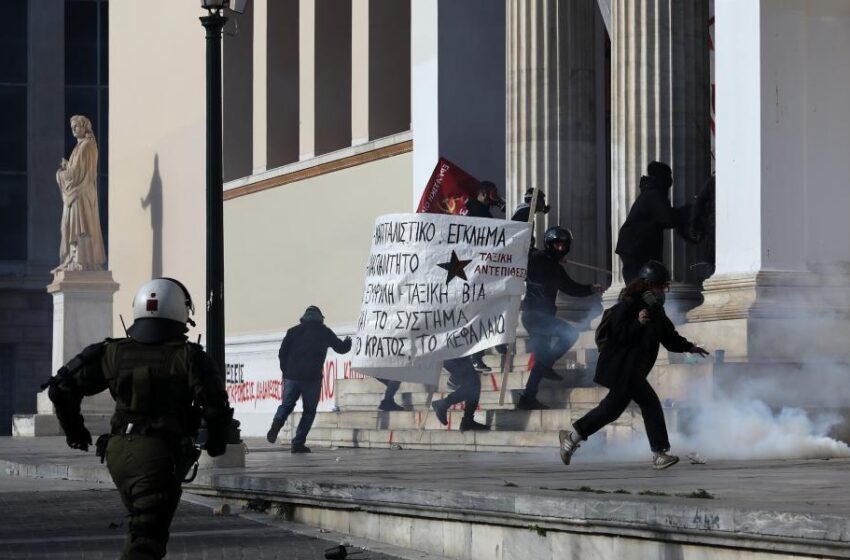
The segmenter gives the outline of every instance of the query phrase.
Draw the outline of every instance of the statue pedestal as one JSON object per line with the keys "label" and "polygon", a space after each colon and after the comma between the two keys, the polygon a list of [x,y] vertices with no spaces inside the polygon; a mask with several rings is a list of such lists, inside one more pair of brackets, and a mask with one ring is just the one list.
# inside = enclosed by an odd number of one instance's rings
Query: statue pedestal
{"label": "statue pedestal", "polygon": [[[113,295],[118,289],[118,284],[113,279],[110,271],[74,271],[64,270],[55,274],[53,282],[46,289],[53,297],[53,312],[52,373],[56,371],[87,346],[102,340],[112,335],[113,307]],[[37,394],[37,415],[16,415],[13,419],[13,436],[42,436],[62,434],[46,391]],[[81,411],[92,434],[108,431],[108,421],[114,408],[113,402],[108,392],[104,391],[96,396],[83,398]]]}

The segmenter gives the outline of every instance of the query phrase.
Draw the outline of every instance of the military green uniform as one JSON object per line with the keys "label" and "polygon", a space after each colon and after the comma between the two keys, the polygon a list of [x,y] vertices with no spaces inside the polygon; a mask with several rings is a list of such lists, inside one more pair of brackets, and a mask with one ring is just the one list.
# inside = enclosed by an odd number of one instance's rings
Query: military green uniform
{"label": "military green uniform", "polygon": [[52,378],[49,395],[56,407],[56,414],[72,447],[86,449],[91,440],[80,413],[80,403],[83,397],[96,394],[108,388],[116,403],[115,412],[111,420],[111,434],[105,452],[107,466],[124,504],[130,513],[129,532],[122,555],[123,559],[159,559],[165,555],[170,525],[181,494],[181,484],[198,456],[192,439],[196,434],[202,417],[206,419],[210,435],[207,450],[212,455],[224,453],[227,428],[232,417],[223,380],[212,361],[199,345],[186,342],[184,337],[155,344],[143,344],[131,338],[110,339],[87,348]]}

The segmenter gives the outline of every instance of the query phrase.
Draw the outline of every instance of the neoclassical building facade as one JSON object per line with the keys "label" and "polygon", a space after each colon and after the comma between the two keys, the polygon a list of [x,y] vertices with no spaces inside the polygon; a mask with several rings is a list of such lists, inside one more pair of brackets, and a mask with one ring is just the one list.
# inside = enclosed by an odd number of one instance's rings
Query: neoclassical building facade
{"label": "neoclassical building facade", "polygon": [[[850,104],[850,57],[850,4],[843,0],[506,0],[252,0],[245,14],[231,16],[224,42],[225,301],[229,361],[255,355],[274,373],[276,344],[308,304],[319,305],[340,335],[352,331],[359,306],[371,224],[379,214],[412,211],[439,156],[448,158],[479,178],[495,181],[513,209],[529,186],[544,188],[553,210],[536,226],[567,225],[576,235],[571,258],[613,274],[568,268],[574,278],[611,285],[604,299],[612,302],[622,285],[614,244],[648,161],[669,162],[674,173],[673,204],[688,204],[710,175],[716,173],[717,271],[707,279],[696,248],[670,233],[665,248],[681,330],[712,349],[724,349],[727,361],[793,361],[810,354],[844,360],[850,327],[850,219]],[[181,278],[200,303],[204,289],[204,44],[200,8],[191,2],[155,1],[113,4],[110,11],[109,196],[110,265],[121,288],[114,299],[116,335],[138,285],[156,273]],[[565,306],[587,319],[597,310],[567,301]]]}

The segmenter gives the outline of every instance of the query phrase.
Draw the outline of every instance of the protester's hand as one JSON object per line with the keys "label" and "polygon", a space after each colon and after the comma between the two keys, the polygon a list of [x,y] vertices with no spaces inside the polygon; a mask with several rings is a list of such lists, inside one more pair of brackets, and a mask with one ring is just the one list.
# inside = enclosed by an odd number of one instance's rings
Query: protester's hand
{"label": "protester's hand", "polygon": [[602,294],[605,290],[605,288],[600,284],[596,283],[591,286],[592,291],[596,294]]}
{"label": "protester's hand", "polygon": [[71,431],[66,434],[66,443],[70,448],[84,451],[88,451],[89,446],[92,442],[91,433],[83,426],[80,427]]}
{"label": "protester's hand", "polygon": [[651,317],[650,313],[648,309],[641,309],[638,315],[638,320],[641,325],[645,325],[650,322]]}
{"label": "protester's hand", "polygon": [[352,340],[350,336],[346,336],[343,342],[347,344],[351,342]]}
{"label": "protester's hand", "polygon": [[697,346],[698,345],[693,345],[689,351],[689,353],[697,354],[701,356],[701,357],[705,357],[709,355],[709,352],[701,347]]}

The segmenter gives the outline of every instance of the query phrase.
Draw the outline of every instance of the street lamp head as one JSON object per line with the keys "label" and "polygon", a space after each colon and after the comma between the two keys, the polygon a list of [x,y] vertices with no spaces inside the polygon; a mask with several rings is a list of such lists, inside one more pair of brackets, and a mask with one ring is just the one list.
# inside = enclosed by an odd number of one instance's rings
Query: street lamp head
{"label": "street lamp head", "polygon": [[201,0],[201,6],[210,11],[219,11],[224,9],[228,9],[232,11],[240,14],[244,12],[248,0]]}

